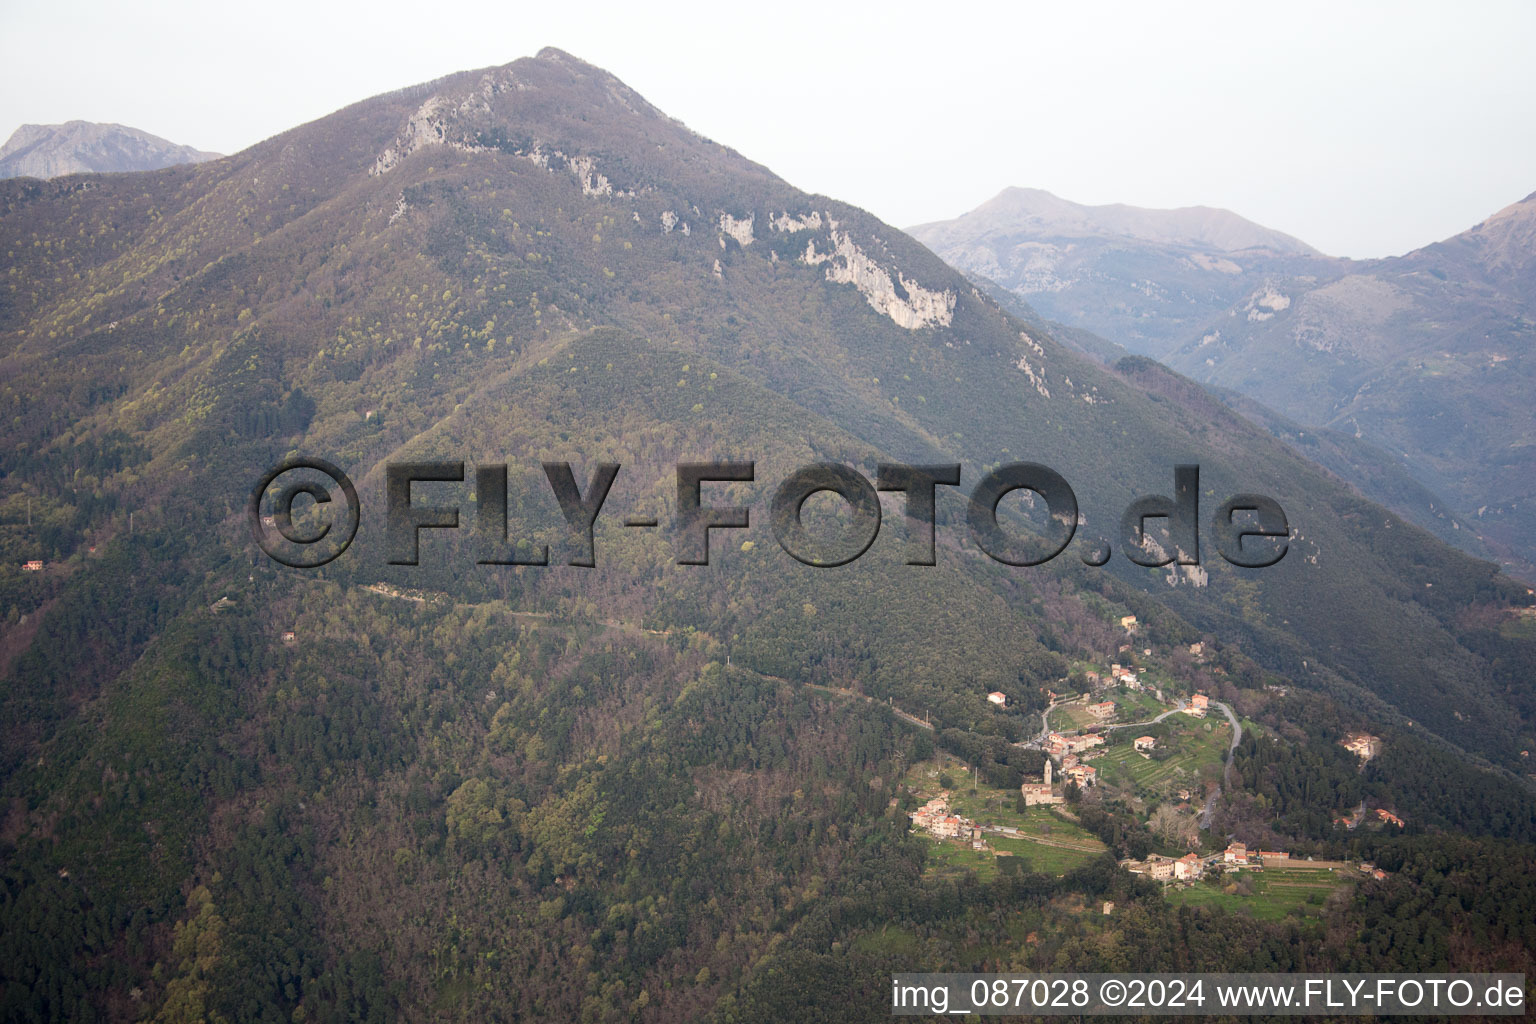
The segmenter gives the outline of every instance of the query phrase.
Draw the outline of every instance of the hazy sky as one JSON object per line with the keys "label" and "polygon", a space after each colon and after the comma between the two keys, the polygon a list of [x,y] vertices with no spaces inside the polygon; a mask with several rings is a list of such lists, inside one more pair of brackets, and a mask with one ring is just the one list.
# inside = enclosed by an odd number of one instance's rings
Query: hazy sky
{"label": "hazy sky", "polygon": [[1041,187],[1078,202],[1224,206],[1339,256],[1395,255],[1462,230],[1536,189],[1536,3],[1086,4],[1072,2],[967,4],[605,3],[269,3],[241,5],[0,0],[0,134],[27,122],[116,121],[204,149],[231,152],[366,96],[463,69],[503,64],[552,44],[608,69],[689,126],[765,164],[797,186],[853,202],[900,226],[959,215],[1009,185]]}

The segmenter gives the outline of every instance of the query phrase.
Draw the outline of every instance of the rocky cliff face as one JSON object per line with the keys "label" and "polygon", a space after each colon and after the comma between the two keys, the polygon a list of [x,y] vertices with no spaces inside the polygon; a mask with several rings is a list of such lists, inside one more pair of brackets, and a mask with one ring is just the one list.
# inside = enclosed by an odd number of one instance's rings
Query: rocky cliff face
{"label": "rocky cliff face", "polygon": [[201,162],[218,158],[221,154],[206,152],[173,143],[140,130],[120,125],[72,121],[55,125],[22,125],[0,149],[0,178],[21,177],[51,178],[74,173],[146,171],[181,164]]}

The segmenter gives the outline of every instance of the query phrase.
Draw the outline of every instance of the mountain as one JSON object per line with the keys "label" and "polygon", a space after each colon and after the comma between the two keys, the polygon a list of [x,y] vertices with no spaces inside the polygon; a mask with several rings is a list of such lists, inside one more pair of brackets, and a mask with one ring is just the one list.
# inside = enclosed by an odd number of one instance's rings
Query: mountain
{"label": "mountain", "polygon": [[1084,206],[1036,189],[1008,188],[986,203],[956,219],[915,226],[908,231],[958,269],[984,276],[1025,298],[1048,319],[1089,330],[1137,352],[1160,358],[1185,341],[1191,332],[1250,292],[1271,273],[1305,273],[1315,265],[1328,266],[1333,262],[1300,241],[1226,211],[1202,206],[1162,211],[1124,205]]}
{"label": "mountain", "polygon": [[1379,502],[1479,557],[1494,557],[1524,578],[1536,577],[1536,538],[1530,452],[1536,423],[1528,413],[1532,262],[1536,257],[1536,204],[1528,197],[1457,237],[1399,258],[1361,261],[1328,259],[1290,238],[1217,210],[1146,211],[1128,207],[1079,207],[1038,191],[1013,189],[961,218],[912,230],[960,270],[989,278],[1024,299],[1078,348],[1102,353],[1102,338],[1155,358],[1201,382],[1258,401],[1250,410],[1270,425],[1288,421],[1278,435],[1293,440],[1310,431],[1310,445],[1331,434],[1329,466]]}
{"label": "mountain", "polygon": [[[1362,969],[1414,962],[1524,969],[1530,962],[1536,805],[1526,753],[1536,738],[1530,591],[1379,507],[1182,376],[1138,355],[1102,366],[1007,310],[916,241],[848,203],[810,194],[665,115],[607,72],[553,50],[369,99],[221,160],[134,176],[0,182],[0,323],[5,475],[0,477],[0,847],[0,1015],[11,1019],[884,1021],[894,969]],[[1207,845],[1233,832],[1282,837],[1297,850],[1384,864],[1394,878],[1276,921],[1175,903],[1116,863],[1153,852],[1155,806],[1194,821],[1175,793],[1128,780],[1039,823],[1017,795],[1042,769],[1038,711],[1123,660],[1175,697],[1209,692],[1247,725],[1188,719],[1189,757],[1146,764],[1209,804]],[[836,569],[803,564],[779,549],[772,499],[797,468],[818,461],[877,477],[880,464],[962,465],[962,487],[938,487],[934,565],[909,564],[914,525],[895,498],[868,553]],[[321,569],[288,570],[257,550],[245,506],[266,471],[293,454],[333,461],[356,481],[363,523],[351,550]],[[1072,546],[1043,567],[1005,566],[972,540],[966,496],[996,466],[1025,461],[1053,466],[1071,482],[1079,504]],[[1173,492],[1175,465],[1200,464],[1201,565],[1091,564],[1134,498]],[[908,811],[963,773],[982,809],[1075,837],[968,867],[974,848],[912,836]],[[418,482],[412,502],[457,506],[460,528],[420,530],[420,565],[392,564],[384,514],[389,464],[464,460],[466,481]],[[1262,570],[1228,564],[1205,526],[1218,503],[1239,492],[1272,496],[1288,515],[1287,556]],[[751,526],[710,532],[711,565],[680,562],[678,463],[752,460],[753,478],[707,484],[707,505],[748,507]],[[619,464],[585,565],[541,463],[568,462],[585,496],[601,464]],[[1074,522],[1015,495],[996,503],[1007,535]],[[1407,835],[1338,827],[1336,813],[1367,801],[1410,822]],[[847,522],[815,496],[802,551],[833,551]],[[1365,770],[1338,743],[1367,728],[1385,749]],[[1187,542],[1151,528],[1165,552]]]}
{"label": "mountain", "polygon": [[179,145],[140,130],[116,124],[93,123],[77,120],[55,125],[24,125],[17,129],[0,149],[0,178],[24,177],[49,178],[78,173],[109,173],[154,170],[170,166],[218,159],[221,155]]}
{"label": "mountain", "polygon": [[1536,383],[1536,275],[1536,198],[1535,194],[1504,209],[1464,233],[1398,258],[1339,264],[1332,272],[1272,277],[1253,295],[1211,320],[1200,333],[1166,356],[1168,364],[1202,381],[1244,392],[1302,423],[1353,435],[1388,451],[1511,566],[1527,578],[1536,578],[1536,422],[1528,399]]}

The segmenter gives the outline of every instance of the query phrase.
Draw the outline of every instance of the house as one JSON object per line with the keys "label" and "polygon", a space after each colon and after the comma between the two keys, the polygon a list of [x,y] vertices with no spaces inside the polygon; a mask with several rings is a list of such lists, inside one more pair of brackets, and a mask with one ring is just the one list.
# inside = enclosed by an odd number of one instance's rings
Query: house
{"label": "house", "polygon": [[1132,672],[1127,672],[1122,676],[1121,683],[1127,688],[1138,692],[1142,689],[1142,685],[1137,674]]}
{"label": "house", "polygon": [[1104,739],[1100,734],[1088,733],[1079,736],[1067,737],[1068,750],[1079,753],[1090,748],[1103,745]]}
{"label": "house", "polygon": [[1106,916],[1112,915],[1116,904],[1112,901],[1104,901],[1102,907],[1102,913]]}
{"label": "house", "polygon": [[1247,846],[1240,842],[1232,842],[1223,853],[1223,863],[1238,866],[1245,866],[1249,863]]}
{"label": "house", "polygon": [[1209,705],[1209,698],[1205,695],[1201,693],[1196,693],[1191,698],[1188,706],[1185,712],[1193,717],[1200,718],[1206,717]]}
{"label": "house", "polygon": [[30,571],[35,572],[40,571],[44,568],[44,564],[42,560],[30,560],[23,563],[22,567],[24,571]]}
{"label": "house", "polygon": [[1101,674],[1095,671],[1089,671],[1085,673],[1085,679],[1088,685],[1095,688],[1099,687],[1102,682]]}
{"label": "house", "polygon": [[1382,822],[1393,825],[1399,828],[1405,828],[1405,821],[1393,813],[1384,809],[1377,809],[1375,813]]}
{"label": "house", "polygon": [[1089,788],[1097,784],[1097,770],[1093,766],[1084,764],[1075,764],[1064,769],[1064,775],[1075,783],[1081,788]]}
{"label": "house", "polygon": [[1191,655],[1199,658],[1204,652],[1204,647],[1203,642],[1190,643],[1188,650]]}
{"label": "house", "polygon": [[1203,873],[1204,867],[1203,861],[1194,853],[1189,853],[1173,862],[1175,880],[1198,880]]}
{"label": "house", "polygon": [[1021,794],[1025,802],[1026,807],[1059,804],[1065,801],[1063,797],[1055,793],[1052,779],[1053,775],[1053,764],[1048,758],[1043,766],[1042,782],[1038,783],[1024,782],[1021,787]]}
{"label": "house", "polygon": [[291,631],[284,631],[281,635],[282,641],[286,644],[293,644],[296,640],[296,632],[289,630]]}
{"label": "house", "polygon": [[1387,876],[1388,873],[1381,869],[1377,868],[1371,872],[1371,877],[1376,880],[1384,880]]}
{"label": "house", "polygon": [[1359,865],[1359,869],[1362,873],[1369,874],[1375,869],[1376,865],[1372,862],[1361,862]]}
{"label": "house", "polygon": [[1262,860],[1289,861],[1289,852],[1261,850],[1257,852],[1257,856]]}
{"label": "house", "polygon": [[1122,863],[1128,872],[1134,874],[1144,874],[1154,880],[1163,881],[1172,880],[1174,872],[1174,863],[1171,859],[1153,854],[1144,861],[1126,861]]}
{"label": "house", "polygon": [[1099,718],[1107,718],[1113,716],[1116,710],[1115,704],[1111,701],[1103,701],[1089,705],[1088,709],[1091,714]]}
{"label": "house", "polygon": [[1381,742],[1379,738],[1370,734],[1358,732],[1348,733],[1339,743],[1360,759],[1363,763],[1368,761],[1379,753],[1381,748]]}
{"label": "house", "polygon": [[993,691],[987,695],[987,700],[994,705],[1002,706],[1006,706],[1007,698],[1003,692],[997,691]]}
{"label": "house", "polygon": [[911,812],[910,817],[914,827],[937,834],[936,824],[948,816],[947,791],[928,801],[923,807]]}
{"label": "house", "polygon": [[1137,626],[1137,617],[1134,615],[1125,615],[1119,621],[1121,626],[1128,633],[1135,633]]}
{"label": "house", "polygon": [[1133,742],[1133,747],[1136,751],[1145,753],[1153,750],[1156,746],[1156,738],[1152,736],[1142,736],[1136,738]]}

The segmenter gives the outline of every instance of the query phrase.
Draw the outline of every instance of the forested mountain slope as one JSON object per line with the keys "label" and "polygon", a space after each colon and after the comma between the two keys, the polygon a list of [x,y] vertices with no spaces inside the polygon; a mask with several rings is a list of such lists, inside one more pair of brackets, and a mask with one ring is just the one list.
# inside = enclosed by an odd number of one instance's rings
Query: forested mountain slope
{"label": "forested mountain slope", "polygon": [[[142,175],[1,184],[0,378],[7,457],[0,492],[4,592],[5,1011],[18,1018],[198,1019],[594,1019],[784,1019],[777,976],[822,976],[830,1007],[897,961],[855,938],[894,919],[932,925],[923,963],[1097,962],[1059,931],[1039,950],[980,949],[964,935],[1011,905],[1038,916],[1084,895],[1118,892],[1139,907],[1127,941],[1151,955],[1153,935],[1180,928],[1199,963],[1335,963],[1349,951],[1215,916],[1179,920],[1107,862],[1062,879],[1022,872],[994,890],[934,885],[899,815],[901,769],[959,735],[979,768],[1014,787],[1040,756],[1013,746],[1076,656],[1115,657],[1127,609],[1159,647],[1219,638],[1226,686],[1285,682],[1457,759],[1453,770],[1507,795],[1512,809],[1496,834],[1522,840],[1533,731],[1527,590],[1365,501],[1179,376],[1136,358],[1107,371],[1011,316],[920,245],[850,205],[807,194],[657,111],[612,76],[555,49],[369,100],[218,162]],[[849,464],[873,479],[879,462],[962,463],[961,489],[940,488],[937,566],[904,565],[907,526],[893,503],[873,549],[845,568],[814,569],[778,550],[767,513],[777,483],[812,460]],[[1229,494],[1259,491],[1282,503],[1294,532],[1278,566],[1238,570],[1202,544],[1202,572],[1136,567],[1119,552],[1119,512],[1139,494],[1170,493],[1181,462],[1200,463],[1201,526]],[[387,564],[383,521],[385,464],[433,459],[509,464],[509,536],[552,547],[550,568],[476,565],[472,479],[419,492],[460,506],[461,529],[424,535],[419,567]],[[324,570],[289,571],[255,550],[243,507],[260,473],[291,452],[333,460],[357,480],[365,515],[356,546]],[[963,498],[991,467],[1025,459],[1064,473],[1080,500],[1079,540],[1047,567],[1013,569],[986,558],[969,538]],[[676,462],[755,460],[753,482],[711,485],[709,503],[750,505],[751,529],[713,533],[711,566],[676,564]],[[601,461],[623,464],[595,533],[596,569],[568,567],[564,526],[538,462],[570,460],[583,487]],[[935,736],[893,718],[879,702],[931,716]],[[1118,549],[1104,569],[1080,558],[1102,535]],[[627,514],[656,515],[657,531],[625,529]],[[1013,529],[1030,519],[1016,495],[1003,510]],[[983,699],[995,687],[1015,698],[1004,714]]]}

